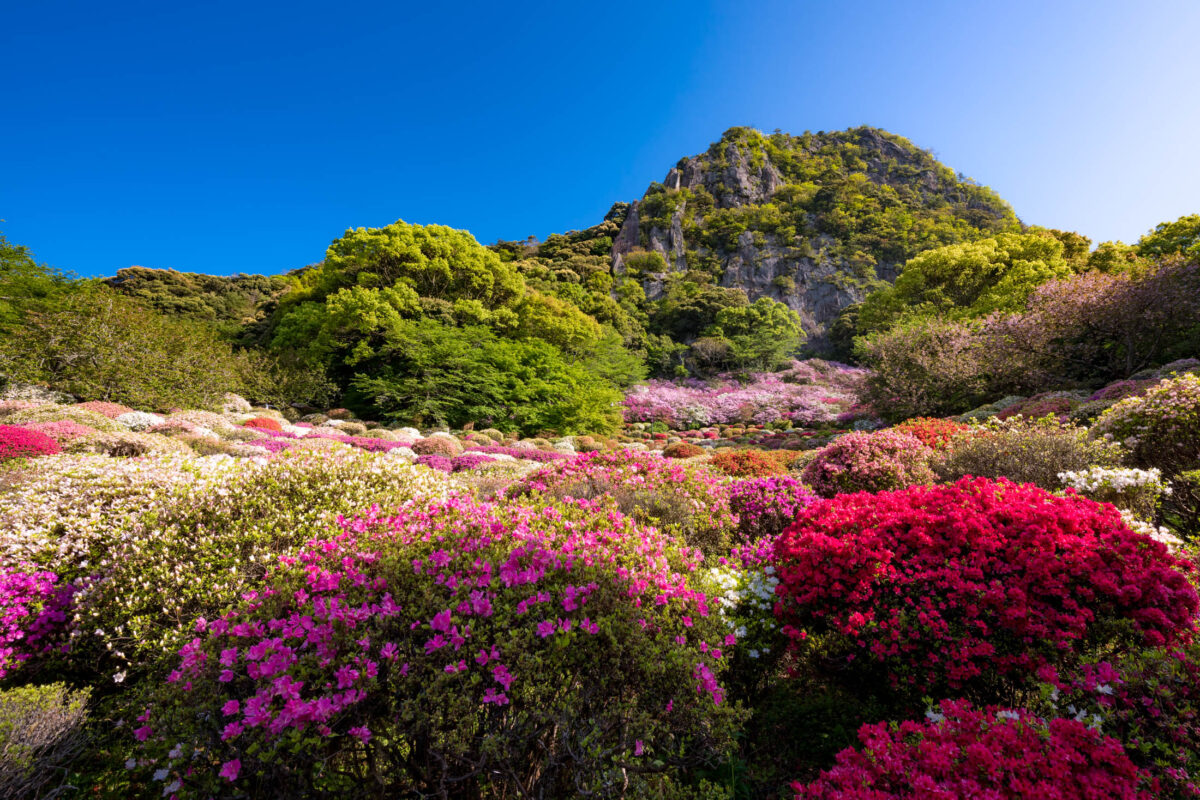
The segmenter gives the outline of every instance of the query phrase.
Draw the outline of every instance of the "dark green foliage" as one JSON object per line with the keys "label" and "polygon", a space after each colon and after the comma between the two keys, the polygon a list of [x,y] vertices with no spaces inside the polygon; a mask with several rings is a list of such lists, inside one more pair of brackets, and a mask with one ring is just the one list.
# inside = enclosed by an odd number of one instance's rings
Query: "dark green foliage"
{"label": "dark green foliage", "polygon": [[104,281],[120,293],[142,301],[146,305],[166,314],[183,316],[215,323],[224,331],[234,335],[244,327],[263,320],[290,286],[291,281],[285,276],[236,275],[227,277],[140,267],[136,266],[118,270],[117,275]]}

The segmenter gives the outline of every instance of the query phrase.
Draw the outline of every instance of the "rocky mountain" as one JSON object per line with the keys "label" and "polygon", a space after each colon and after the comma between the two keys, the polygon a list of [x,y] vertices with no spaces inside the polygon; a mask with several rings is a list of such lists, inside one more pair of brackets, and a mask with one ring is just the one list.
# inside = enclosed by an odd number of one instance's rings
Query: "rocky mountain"
{"label": "rocky mountain", "polygon": [[763,296],[782,302],[800,314],[812,347],[824,350],[828,325],[842,309],[863,299],[872,290],[894,279],[905,260],[923,250],[1022,228],[1011,207],[992,191],[947,168],[907,139],[870,127],[795,136],[778,132],[768,135],[742,127],[730,129],[704,153],[683,159],[630,207],[612,244],[611,261],[614,277],[639,279],[649,301],[663,297],[674,280],[701,281],[744,291],[751,302]]}

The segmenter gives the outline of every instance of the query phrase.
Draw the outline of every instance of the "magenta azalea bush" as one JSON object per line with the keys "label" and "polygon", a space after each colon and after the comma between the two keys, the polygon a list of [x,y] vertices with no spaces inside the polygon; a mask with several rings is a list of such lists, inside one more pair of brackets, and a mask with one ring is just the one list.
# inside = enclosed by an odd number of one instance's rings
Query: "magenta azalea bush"
{"label": "magenta azalea bush", "polygon": [[537,494],[557,498],[592,499],[607,496],[614,500],[622,512],[645,524],[657,525],[710,554],[727,553],[738,520],[730,507],[729,485],[704,467],[663,458],[659,455],[625,450],[586,453],[547,465],[512,487],[508,494],[513,497]]}
{"label": "magenta azalea bush", "polygon": [[45,433],[19,426],[0,425],[0,461],[15,458],[29,458],[60,453],[61,449],[57,441]]}
{"label": "magenta azalea bush", "polygon": [[874,492],[904,488],[915,484],[930,483],[935,479],[929,464],[932,451],[913,435],[889,430],[872,433],[852,433],[842,436],[821,450],[802,472],[803,480],[820,496],[828,498],[841,493],[865,491]]}
{"label": "magenta azalea bush", "polygon": [[797,634],[797,649],[821,648],[845,677],[906,692],[944,696],[956,691],[994,703],[1013,687],[1027,684],[1040,667],[1060,667],[1086,654],[1174,644],[1191,637],[1200,600],[1189,581],[1190,563],[1171,554],[1166,546],[1129,528],[1114,507],[1073,495],[1057,496],[1029,484],[965,478],[950,486],[923,486],[885,493],[844,495],[806,507],[775,543],[781,598],[777,611]]}
{"label": "magenta azalea bush", "polygon": [[50,649],[56,644],[64,627],[73,591],[70,585],[60,585],[56,573],[29,566],[23,570],[5,570],[0,573],[0,678],[5,678],[27,660]]}
{"label": "magenta azalea bush", "polygon": [[454,500],[385,517],[375,512],[344,521],[339,535],[312,542],[294,558],[284,558],[261,590],[249,592],[242,607],[196,625],[196,637],[181,650],[178,665],[131,731],[144,746],[135,763],[163,780],[177,797],[243,796],[563,796],[638,794],[664,770],[712,757],[727,746],[736,713],[725,700],[720,680],[726,633],[705,595],[688,584],[700,561],[669,538],[597,503],[555,503],[535,508]]}
{"label": "magenta azalea bush", "polygon": [[1025,711],[998,708],[976,709],[961,701],[945,701],[927,720],[865,725],[859,732],[862,750],[847,749],[838,755],[836,765],[810,784],[794,784],[796,800],[958,800],[968,798],[1010,800],[1151,800],[1155,796],[1143,788],[1142,775],[1116,740],[1073,719],[1042,719]]}
{"label": "magenta azalea bush", "polygon": [[734,482],[730,488],[730,507],[738,519],[738,537],[741,542],[752,542],[758,539],[777,535],[793,522],[799,511],[817,500],[816,496],[798,480],[790,476],[780,475],[758,478],[752,478]]}

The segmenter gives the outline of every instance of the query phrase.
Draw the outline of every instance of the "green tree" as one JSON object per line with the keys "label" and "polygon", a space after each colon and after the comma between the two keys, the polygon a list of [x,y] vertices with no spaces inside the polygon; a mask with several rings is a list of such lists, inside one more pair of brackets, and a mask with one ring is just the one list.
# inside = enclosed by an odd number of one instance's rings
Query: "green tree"
{"label": "green tree", "polygon": [[771,370],[779,367],[786,358],[796,355],[805,338],[799,315],[785,305],[767,297],[761,297],[751,305],[723,308],[716,315],[715,325],[706,332],[706,336],[726,338],[730,344],[732,365],[737,368]]}
{"label": "green tree", "polygon": [[1137,248],[1140,255],[1148,257],[1159,257],[1176,253],[1191,257],[1200,257],[1200,214],[1192,214],[1180,218],[1172,222],[1163,222],[1156,226],[1154,230],[1140,239]]}

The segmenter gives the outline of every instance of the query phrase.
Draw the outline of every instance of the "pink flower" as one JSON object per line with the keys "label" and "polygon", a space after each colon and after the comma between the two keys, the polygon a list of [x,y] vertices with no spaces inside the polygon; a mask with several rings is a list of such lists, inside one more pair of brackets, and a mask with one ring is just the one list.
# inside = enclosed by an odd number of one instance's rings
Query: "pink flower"
{"label": "pink flower", "polygon": [[224,778],[231,782],[235,781],[239,773],[241,767],[241,763],[239,759],[233,759],[222,764],[219,773],[220,777]]}

